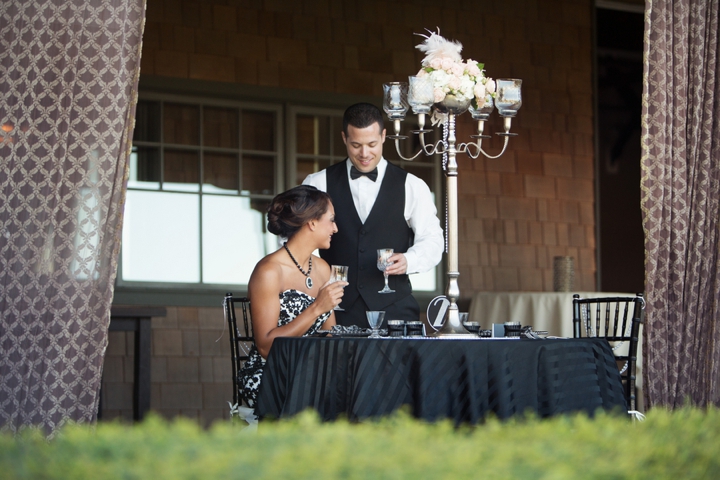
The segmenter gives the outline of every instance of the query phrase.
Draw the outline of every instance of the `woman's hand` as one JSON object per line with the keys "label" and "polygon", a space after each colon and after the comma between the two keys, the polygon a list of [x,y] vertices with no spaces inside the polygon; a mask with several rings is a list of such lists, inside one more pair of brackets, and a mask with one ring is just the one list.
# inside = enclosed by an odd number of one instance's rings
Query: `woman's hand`
{"label": "woman's hand", "polygon": [[327,281],[320,289],[315,301],[315,303],[321,312],[324,313],[331,310],[335,307],[340,304],[344,293],[344,287],[348,285],[348,282],[339,281],[333,282]]}

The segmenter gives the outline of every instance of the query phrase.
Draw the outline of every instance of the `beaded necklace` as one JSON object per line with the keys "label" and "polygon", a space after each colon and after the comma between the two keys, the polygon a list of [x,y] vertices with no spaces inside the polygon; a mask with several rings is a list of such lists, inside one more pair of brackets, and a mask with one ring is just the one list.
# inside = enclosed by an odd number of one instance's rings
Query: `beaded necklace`
{"label": "beaded necklace", "polygon": [[283,246],[292,260],[300,271],[306,278],[305,283],[308,289],[312,289],[313,285],[313,280],[309,277],[312,269],[312,260],[311,255],[308,260],[309,266],[307,273],[304,271],[301,266],[296,260],[292,254],[287,246],[287,242],[283,242]]}

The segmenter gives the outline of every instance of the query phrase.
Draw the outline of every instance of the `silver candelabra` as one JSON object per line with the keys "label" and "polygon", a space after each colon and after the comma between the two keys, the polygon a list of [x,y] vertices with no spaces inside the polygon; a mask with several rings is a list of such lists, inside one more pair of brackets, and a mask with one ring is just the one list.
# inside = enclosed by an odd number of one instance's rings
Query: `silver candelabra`
{"label": "silver candelabra", "polygon": [[[457,181],[458,171],[456,157],[458,153],[465,153],[474,159],[482,155],[488,158],[499,158],[506,150],[511,136],[518,135],[510,132],[511,122],[521,105],[521,79],[497,79],[495,93],[488,93],[481,105],[474,99],[447,93],[440,102],[435,102],[434,92],[436,88],[427,77],[410,76],[408,83],[394,82],[383,85],[384,92],[383,107],[389,119],[393,121],[394,131],[388,138],[393,139],[399,157],[410,162],[422,154],[427,156],[443,155],[443,167],[446,177],[446,191],[447,224],[446,229],[447,281],[446,295],[450,304],[445,314],[444,325],[433,335],[446,338],[459,337],[465,338],[469,333],[461,323],[457,303],[460,293],[458,282],[459,273],[458,262],[458,202]],[[503,148],[499,154],[492,156],[482,149],[482,139],[492,138],[484,133],[484,125],[495,107],[504,120],[504,131],[496,134],[504,138]],[[411,132],[419,136],[420,150],[407,159],[401,154],[400,141],[409,138],[401,134],[401,123],[405,118],[410,107],[417,116],[418,129]],[[468,111],[477,122],[477,134],[471,136],[473,142],[456,144],[455,122],[456,116]],[[426,128],[426,115],[431,115],[432,124],[440,123],[443,127],[443,138],[434,144],[426,144],[425,134],[434,131]]]}

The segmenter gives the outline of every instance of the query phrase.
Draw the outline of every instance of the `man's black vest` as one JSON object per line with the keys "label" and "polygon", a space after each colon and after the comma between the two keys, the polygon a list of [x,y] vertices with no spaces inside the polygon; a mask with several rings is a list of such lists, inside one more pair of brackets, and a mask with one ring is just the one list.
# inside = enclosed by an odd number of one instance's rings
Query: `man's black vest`
{"label": "man's black vest", "polygon": [[320,251],[321,257],[331,265],[349,265],[348,280],[349,284],[344,293],[342,305],[351,305],[360,295],[371,309],[380,310],[391,304],[408,296],[413,292],[408,275],[389,275],[389,287],[397,292],[390,294],[378,294],[384,285],[384,275],[377,267],[377,248],[393,248],[395,252],[405,253],[413,243],[414,234],[404,218],[405,200],[405,180],[408,173],[388,162],[385,174],[375,202],[364,224],[360,220],[353,201],[349,185],[346,162],[341,162],[326,169],[327,192],[332,199],[335,211],[335,219],[338,231],[332,238],[330,249]]}

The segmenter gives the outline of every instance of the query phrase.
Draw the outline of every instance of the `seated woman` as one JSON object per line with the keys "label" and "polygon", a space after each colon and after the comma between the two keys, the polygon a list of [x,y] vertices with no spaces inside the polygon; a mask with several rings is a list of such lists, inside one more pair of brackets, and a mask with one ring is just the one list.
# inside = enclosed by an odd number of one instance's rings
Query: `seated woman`
{"label": "seated woman", "polygon": [[329,329],[336,324],[333,309],[342,301],[344,282],[328,283],[331,269],[324,260],[312,254],[315,249],[329,249],[332,235],[338,231],[334,219],[334,209],[328,194],[308,185],[302,185],[275,196],[268,210],[268,230],[272,233],[287,239],[282,248],[268,255],[258,262],[251,276],[248,287],[254,336],[254,343],[249,353],[249,358],[238,375],[241,396],[249,407],[254,408],[266,358],[276,337],[306,336],[315,333],[319,328]]}

